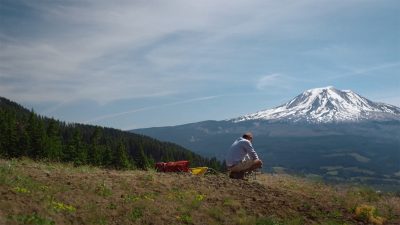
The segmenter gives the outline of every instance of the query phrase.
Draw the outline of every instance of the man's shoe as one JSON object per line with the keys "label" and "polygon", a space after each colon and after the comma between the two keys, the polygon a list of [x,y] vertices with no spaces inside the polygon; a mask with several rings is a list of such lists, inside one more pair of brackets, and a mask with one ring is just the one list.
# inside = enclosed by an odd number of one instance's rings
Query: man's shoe
{"label": "man's shoe", "polygon": [[244,177],[245,173],[243,172],[230,172],[229,177],[233,179],[244,179]]}

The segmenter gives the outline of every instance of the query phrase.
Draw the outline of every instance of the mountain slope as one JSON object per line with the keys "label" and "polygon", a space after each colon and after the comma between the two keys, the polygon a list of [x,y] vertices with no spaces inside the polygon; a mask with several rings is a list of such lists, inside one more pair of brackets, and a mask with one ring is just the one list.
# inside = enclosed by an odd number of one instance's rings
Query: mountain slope
{"label": "mountain slope", "polygon": [[391,120],[393,119],[400,120],[400,108],[392,105],[381,103],[375,103],[349,90],[340,91],[332,87],[328,87],[324,88],[317,88],[308,90],[299,95],[287,103],[272,109],[260,111],[259,112],[246,115],[231,120],[237,122],[252,120],[275,120],[296,122],[319,123],[346,122],[354,122],[366,120]]}

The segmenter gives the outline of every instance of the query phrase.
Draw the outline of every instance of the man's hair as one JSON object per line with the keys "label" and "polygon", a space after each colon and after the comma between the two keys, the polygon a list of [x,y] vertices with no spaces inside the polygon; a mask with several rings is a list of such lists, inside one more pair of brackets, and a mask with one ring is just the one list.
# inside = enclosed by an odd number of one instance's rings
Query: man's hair
{"label": "man's hair", "polygon": [[246,139],[253,139],[253,136],[251,132],[247,132],[245,133],[244,133],[242,137]]}

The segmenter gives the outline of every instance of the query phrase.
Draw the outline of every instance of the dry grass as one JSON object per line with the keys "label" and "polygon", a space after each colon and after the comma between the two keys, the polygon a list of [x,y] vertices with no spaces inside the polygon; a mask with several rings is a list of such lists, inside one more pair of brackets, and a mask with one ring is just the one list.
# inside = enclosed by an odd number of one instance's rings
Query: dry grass
{"label": "dry grass", "polygon": [[275,176],[269,175],[258,176],[257,181],[230,180],[225,174],[201,176],[192,176],[188,174],[165,174],[152,171],[117,171],[88,167],[75,167],[67,164],[41,163],[25,160],[0,160],[0,224],[161,224],[253,224],[293,224],[366,224],[372,222],[367,218],[355,214],[358,205],[366,205],[374,207],[376,216],[386,219],[385,224],[400,224],[400,198],[393,195],[377,193],[368,188],[334,187],[284,175]]}
{"label": "dry grass", "polygon": [[300,197],[299,201],[304,204],[304,200],[309,198],[309,202],[317,200],[327,208],[332,208],[331,215],[340,217],[341,209],[352,213],[352,217],[358,219],[356,220],[373,224],[365,218],[360,217],[356,212],[356,209],[365,206],[373,207],[375,210],[375,216],[385,218],[386,222],[385,224],[400,224],[400,196],[395,193],[384,193],[378,192],[371,188],[359,186],[339,185],[332,186],[324,184],[321,182],[314,182],[300,178],[286,175],[270,176],[262,176],[259,180],[259,182],[266,186],[275,187],[279,187],[287,193],[293,195]]}

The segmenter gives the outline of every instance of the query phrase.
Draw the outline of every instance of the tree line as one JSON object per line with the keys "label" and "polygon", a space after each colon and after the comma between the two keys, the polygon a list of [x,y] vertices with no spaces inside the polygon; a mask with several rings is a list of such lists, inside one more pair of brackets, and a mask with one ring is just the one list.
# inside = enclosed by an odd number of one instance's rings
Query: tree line
{"label": "tree line", "polygon": [[161,141],[145,136],[110,128],[74,123],[67,123],[38,115],[33,110],[29,111],[18,104],[4,98],[0,97],[0,155],[7,158],[22,157],[27,157],[40,160],[43,159],[51,161],[66,162],[71,162],[77,165],[89,165],[121,169],[146,169],[154,166],[155,162],[163,161],[164,162],[182,160],[190,160],[190,167],[201,166],[207,166],[219,170],[223,169],[222,163],[214,158],[209,159],[203,157],[175,144]]}

